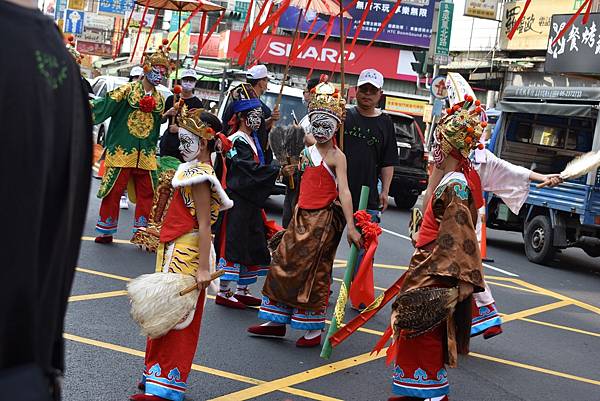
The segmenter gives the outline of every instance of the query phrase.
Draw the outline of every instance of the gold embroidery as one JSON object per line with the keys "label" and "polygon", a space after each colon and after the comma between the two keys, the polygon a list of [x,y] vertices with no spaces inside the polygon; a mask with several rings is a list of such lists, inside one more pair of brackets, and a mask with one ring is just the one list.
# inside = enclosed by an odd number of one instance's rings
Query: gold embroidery
{"label": "gold embroidery", "polygon": [[123,100],[131,91],[132,86],[129,84],[125,84],[115,89],[108,94],[111,99],[117,102],[119,102]]}
{"label": "gold embroidery", "polygon": [[157,165],[155,148],[138,152],[135,148],[128,154],[122,147],[118,146],[112,152],[108,149],[105,160],[105,165],[108,167],[121,167],[138,168],[146,170],[156,170]]}
{"label": "gold embroidery", "polygon": [[[141,82],[138,82],[130,86],[132,90],[128,94],[128,101],[130,106],[135,109],[139,109],[139,103],[141,99],[145,96],[145,91]],[[160,92],[154,88],[152,92],[152,96],[157,104],[152,112],[158,112],[162,113],[164,109],[164,99]]]}
{"label": "gold embroidery", "polygon": [[154,123],[154,119],[152,114],[143,112],[140,110],[135,110],[129,114],[127,123],[130,133],[134,136],[140,139],[144,139],[148,137],[152,130]]}

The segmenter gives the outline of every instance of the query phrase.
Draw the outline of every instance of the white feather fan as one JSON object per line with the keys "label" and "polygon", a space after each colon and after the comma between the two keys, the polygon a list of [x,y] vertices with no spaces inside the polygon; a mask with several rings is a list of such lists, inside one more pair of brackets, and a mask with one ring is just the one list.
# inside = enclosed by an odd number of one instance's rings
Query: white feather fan
{"label": "white feather fan", "polygon": [[560,177],[564,180],[577,178],[582,176],[594,170],[600,166],[600,151],[595,152],[590,152],[577,157],[570,162],[568,164],[564,170],[560,173]]}

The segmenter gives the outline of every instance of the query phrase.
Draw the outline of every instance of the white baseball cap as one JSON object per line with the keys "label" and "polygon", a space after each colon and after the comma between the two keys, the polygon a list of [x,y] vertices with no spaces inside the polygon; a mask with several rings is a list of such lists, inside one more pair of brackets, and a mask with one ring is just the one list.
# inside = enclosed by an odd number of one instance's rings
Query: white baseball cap
{"label": "white baseball cap", "polygon": [[268,76],[268,71],[266,66],[264,65],[256,65],[252,67],[246,72],[246,78],[249,79],[255,79],[255,80],[267,78]]}
{"label": "white baseball cap", "polygon": [[136,76],[140,76],[144,75],[144,71],[142,67],[138,66],[136,66],[132,68],[129,75],[131,77]]}
{"label": "white baseball cap", "polygon": [[374,86],[379,89],[383,88],[384,83],[384,79],[382,74],[378,71],[374,69],[364,69],[360,74],[357,82],[357,86],[359,87],[365,84],[370,84]]}
{"label": "white baseball cap", "polygon": [[186,78],[192,78],[196,80],[197,80],[197,75],[195,70],[193,69],[186,69],[184,70],[183,70],[180,77],[181,79]]}

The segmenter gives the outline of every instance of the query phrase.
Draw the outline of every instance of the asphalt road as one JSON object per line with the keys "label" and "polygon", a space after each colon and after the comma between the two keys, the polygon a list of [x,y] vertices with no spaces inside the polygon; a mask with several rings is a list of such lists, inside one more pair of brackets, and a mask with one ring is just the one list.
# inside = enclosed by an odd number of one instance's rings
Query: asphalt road
{"label": "asphalt road", "polygon": [[[458,369],[450,369],[451,400],[472,401],[537,401],[560,400],[600,401],[600,262],[577,250],[565,250],[551,267],[535,265],[525,259],[520,234],[489,230],[488,235],[488,257],[495,259],[485,271],[501,312],[507,315],[503,334],[490,340],[475,338],[471,344],[471,356],[461,358]],[[389,318],[389,307],[368,323],[365,331],[358,332],[334,351],[328,362],[319,357],[320,349],[297,349],[293,343],[303,333],[290,330],[285,338],[277,340],[249,337],[245,328],[258,322],[255,310],[237,311],[217,306],[210,298],[206,305],[194,369],[189,379],[188,400],[342,400],[371,401],[387,400],[391,390],[391,370],[381,357],[369,356],[369,352],[386,326]],[[65,328],[67,369],[64,386],[64,399],[68,401],[125,401],[129,395],[137,392],[136,385],[142,374],[145,342],[129,315],[128,301],[124,291],[128,279],[154,270],[154,257],[127,243],[131,236],[133,208],[121,212],[119,231],[115,237],[125,241],[106,246],[92,243],[99,202],[94,196],[99,182],[94,180],[79,261]],[[383,215],[382,227],[387,230],[382,234],[376,258],[375,286],[386,289],[401,275],[411,256],[412,248],[405,236],[409,213],[392,208]],[[342,278],[349,247],[343,242],[338,251],[335,278]],[[283,197],[275,197],[269,201],[268,214],[280,220]],[[340,281],[335,281],[334,290],[337,295]],[[356,313],[348,310],[347,320]],[[252,289],[259,294],[260,283]]]}

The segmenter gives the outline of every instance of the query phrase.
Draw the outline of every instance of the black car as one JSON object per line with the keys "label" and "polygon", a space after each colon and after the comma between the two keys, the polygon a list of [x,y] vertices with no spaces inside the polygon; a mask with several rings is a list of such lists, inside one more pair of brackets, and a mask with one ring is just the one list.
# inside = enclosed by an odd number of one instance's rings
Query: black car
{"label": "black car", "polygon": [[424,140],[420,129],[413,117],[401,113],[386,111],[385,113],[390,116],[394,124],[399,157],[399,165],[394,167],[394,173],[390,188],[389,195],[393,197],[397,207],[404,209],[409,209],[414,206],[420,194],[426,189],[428,181],[427,166],[428,160],[428,156],[424,148]]}

